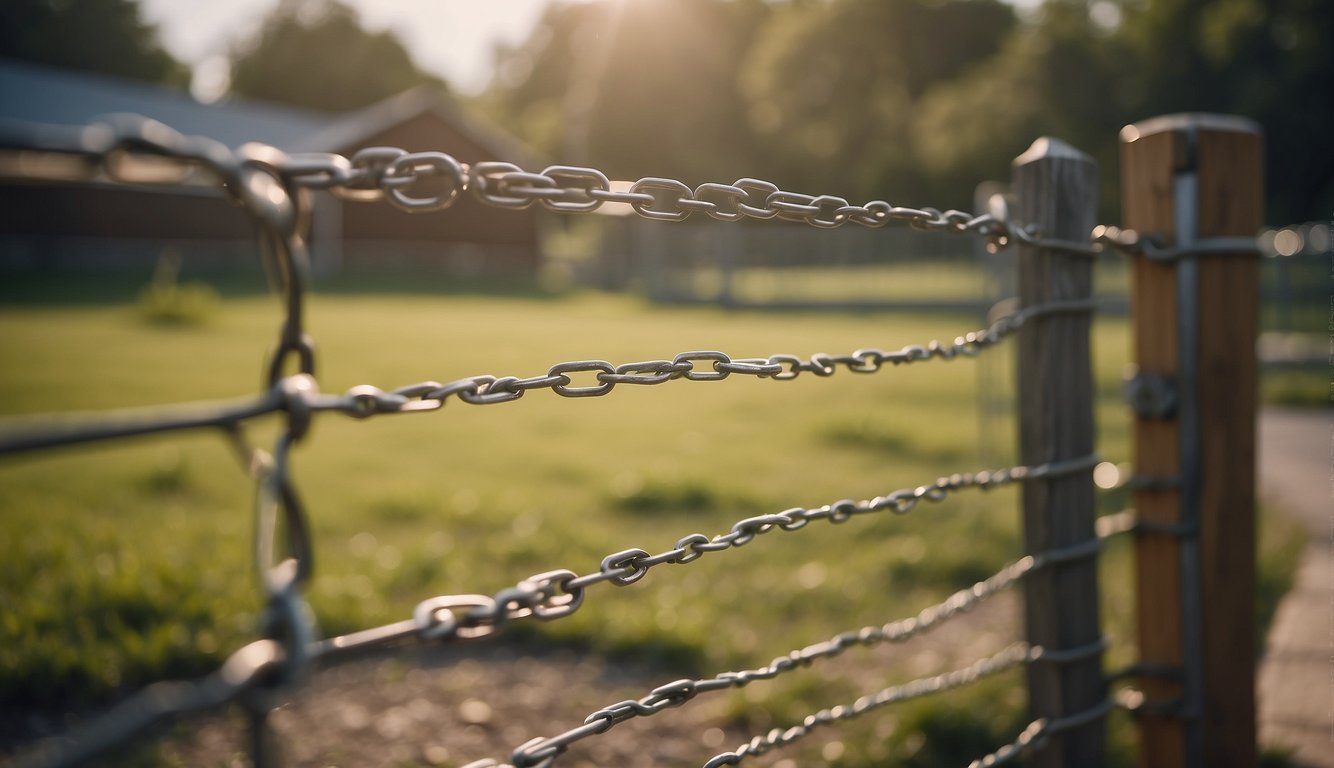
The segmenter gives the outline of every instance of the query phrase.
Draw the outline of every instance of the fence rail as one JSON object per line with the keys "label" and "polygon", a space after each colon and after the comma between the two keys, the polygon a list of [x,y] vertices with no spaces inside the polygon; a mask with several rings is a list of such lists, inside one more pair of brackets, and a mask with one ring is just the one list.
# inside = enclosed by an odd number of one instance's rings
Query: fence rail
{"label": "fence rail", "polygon": [[[816,728],[902,701],[959,687],[1007,669],[1027,666],[1033,722],[1012,740],[973,765],[997,765],[1033,751],[1040,764],[1096,765],[1104,761],[1103,724],[1113,704],[1100,662],[1105,645],[1098,623],[1093,561],[1106,537],[1134,531],[1142,546],[1142,570],[1174,546],[1172,584],[1182,579],[1186,634],[1200,597],[1190,576],[1191,556],[1215,564],[1218,533],[1201,535],[1202,521],[1155,512],[1139,525],[1129,513],[1094,520],[1090,477],[1094,464],[1088,349],[1091,259],[1109,250],[1132,257],[1142,274],[1192,275],[1206,256],[1227,268],[1257,252],[1257,241],[1232,227],[1183,232],[1146,215],[1145,235],[1112,226],[1091,227],[1096,184],[1090,160],[1060,143],[1041,139],[1016,165],[1017,220],[999,198],[982,214],[795,193],[753,178],[696,186],[656,176],[616,185],[597,169],[553,165],[536,174],[504,162],[462,163],[442,153],[371,147],[354,155],[285,155],[269,147],[248,144],[234,151],[207,139],[182,136],[155,122],[120,116],[101,124],[74,128],[0,124],[0,170],[51,179],[219,186],[255,220],[261,247],[279,268],[286,309],[264,391],[252,401],[148,409],[72,421],[62,418],[0,422],[0,455],[179,430],[217,429],[226,434],[258,484],[255,558],[266,606],[258,639],[236,651],[216,673],[200,681],[155,683],[80,730],[36,745],[18,759],[21,766],[77,765],[173,717],[240,701],[252,715],[255,763],[265,763],[264,734],[272,698],[254,695],[297,683],[312,665],[370,647],[409,641],[464,641],[491,636],[513,620],[558,620],[580,609],[589,586],[632,586],[658,565],[684,565],[710,553],[741,547],[772,531],[793,532],[821,519],[835,524],[880,511],[904,514],[922,502],[942,502],[957,491],[1018,483],[1024,487],[1027,556],[913,617],[835,635],[758,668],[672,682],[594,712],[577,728],[518,746],[511,765],[548,767],[574,743],[604,733],[619,723],[684,704],[702,693],[733,688],[803,668],[853,647],[898,642],[931,629],[1022,580],[1027,586],[1027,639],[961,668],[889,687],[769,732],[706,762],[707,768],[733,764],[798,740]],[[859,374],[922,361],[974,356],[1017,334],[1021,353],[1021,466],[954,475],[861,501],[846,500],[741,519],[722,535],[688,534],[657,555],[636,547],[608,554],[593,573],[554,570],[536,574],[492,595],[448,594],[421,601],[407,620],[322,639],[309,619],[304,593],[312,568],[311,530],[291,470],[291,454],[326,411],[359,417],[442,409],[450,397],[473,406],[509,402],[542,388],[566,397],[602,397],[619,385],[656,385],[676,380],[717,381],[735,375],[784,380],[806,373],[829,378],[840,366]],[[315,346],[304,325],[310,190],[328,190],[348,200],[384,201],[412,213],[444,210],[464,193],[495,207],[521,209],[537,204],[557,213],[587,213],[607,204],[623,204],[645,219],[680,221],[698,212],[717,221],[779,218],[826,230],[851,223],[873,229],[891,225],[977,237],[992,249],[1021,247],[1020,309],[979,331],[892,351],[864,347],[849,354],[740,358],[715,350],[686,351],[669,358],[616,364],[602,360],[563,361],[532,377],[478,375],[442,384],[432,380],[387,391],[365,384],[334,396],[319,392]],[[1179,653],[1152,654],[1146,644],[1144,663],[1130,672],[1156,680],[1185,675],[1187,711],[1168,721],[1189,739],[1146,729],[1145,755],[1199,756],[1213,710],[1200,712],[1198,671]],[[1167,494],[1197,494],[1199,471],[1144,461],[1140,475],[1172,481],[1138,484],[1142,498],[1158,511]],[[249,446],[239,428],[256,417],[284,413],[286,424],[271,453]],[[1205,120],[1138,127],[1123,140],[1187,129],[1201,142],[1236,125]],[[1174,648],[1204,651],[1206,669],[1237,662],[1195,634]],[[1130,185],[1127,194],[1148,205],[1146,185]],[[1242,515],[1247,491],[1244,481],[1232,491]],[[1191,312],[1200,298],[1183,292],[1178,305]],[[1163,709],[1161,685],[1143,710]],[[1236,454],[1216,459],[1238,471]],[[1218,171],[1200,159],[1199,177]],[[1204,345],[1219,355],[1228,351],[1212,340]],[[488,758],[468,768],[502,765]],[[1208,393],[1185,391],[1211,405]],[[1183,330],[1182,346],[1197,343]]]}

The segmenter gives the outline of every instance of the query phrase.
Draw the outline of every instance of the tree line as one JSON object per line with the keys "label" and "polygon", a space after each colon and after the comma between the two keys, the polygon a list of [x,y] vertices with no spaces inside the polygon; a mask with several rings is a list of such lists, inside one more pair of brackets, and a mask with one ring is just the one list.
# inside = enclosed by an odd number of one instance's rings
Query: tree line
{"label": "tree line", "polygon": [[[973,185],[987,178],[1007,178],[1009,161],[1039,135],[1056,135],[1094,155],[1104,170],[1103,216],[1116,217],[1117,130],[1126,123],[1167,112],[1206,111],[1245,115],[1264,126],[1267,141],[1268,219],[1278,223],[1334,216],[1334,144],[1324,137],[1334,115],[1334,61],[1325,38],[1334,26],[1334,4],[1321,0],[1050,0],[1027,12],[994,0],[594,0],[552,3],[525,42],[495,50],[496,78],[473,105],[552,162],[596,165],[614,177],[671,176],[694,184],[757,175],[791,189],[908,204],[971,208]],[[231,94],[333,112],[359,107],[418,84],[447,85],[421,69],[392,32],[366,32],[354,10],[335,0],[282,0],[252,39],[238,41],[231,54]],[[0,54],[179,85],[189,73],[164,51],[133,0],[12,0],[0,7]]]}

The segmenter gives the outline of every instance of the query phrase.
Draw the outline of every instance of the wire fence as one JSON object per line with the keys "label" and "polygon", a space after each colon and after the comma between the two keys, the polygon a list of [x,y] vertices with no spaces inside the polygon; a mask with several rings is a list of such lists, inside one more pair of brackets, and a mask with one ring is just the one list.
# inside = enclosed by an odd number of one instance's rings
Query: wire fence
{"label": "wire fence", "polygon": [[[374,647],[420,642],[463,642],[495,635],[513,622],[559,620],[580,610],[591,587],[631,587],[659,566],[683,566],[709,555],[743,547],[770,533],[794,533],[815,522],[842,523],[878,513],[906,514],[923,502],[940,503],[962,491],[1091,475],[1097,456],[949,475],[870,498],[747,517],[720,534],[688,533],[657,553],[634,547],[611,553],[589,574],[562,569],[534,574],[492,595],[448,594],[421,600],[408,619],[343,635],[319,637],[303,595],[313,567],[312,533],[291,468],[291,456],[317,418],[330,411],[357,418],[443,409],[452,400],[471,405],[499,404],[539,389],[574,398],[606,396],[618,385],[657,385],[679,380],[713,382],[739,375],[783,382],[805,374],[827,379],[839,370],[870,375],[903,365],[978,356],[1030,325],[1055,316],[1093,312],[1093,300],[1051,301],[1024,306],[980,330],[895,350],[864,348],[846,354],[739,358],[717,350],[685,351],[670,358],[618,363],[602,360],[561,361],[534,376],[473,376],[449,382],[426,381],[388,390],[365,384],[334,395],[319,391],[314,342],[304,329],[310,190],[328,190],[349,200],[383,201],[411,212],[440,211],[466,193],[491,206],[519,209],[537,204],[559,213],[587,213],[609,203],[623,204],[647,219],[678,221],[698,213],[721,222],[779,218],[825,229],[852,224],[874,229],[892,225],[979,238],[994,250],[1017,244],[1090,258],[1109,250],[1161,261],[1208,253],[1255,249],[1254,239],[1216,238],[1177,248],[1113,227],[1099,226],[1083,241],[1057,239],[1009,218],[1002,204],[981,215],[794,193],[755,178],[689,187],[673,179],[649,178],[618,186],[596,169],[552,166],[537,174],[497,161],[466,166],[444,153],[372,148],[353,155],[289,155],[255,144],[231,150],[208,139],[181,136],[160,124],[124,116],[84,128],[0,124],[0,154],[25,176],[138,184],[219,185],[256,222],[261,246],[281,277],[286,310],[262,394],[246,401],[147,408],[64,421],[0,423],[0,455],[180,430],[217,429],[227,436],[258,485],[254,560],[261,576],[265,606],[258,639],[234,652],[217,672],[201,680],[152,684],[84,727],[35,745],[19,757],[20,766],[80,765],[172,718],[239,702],[250,712],[255,734],[252,760],[265,763],[264,732],[273,697],[256,695],[299,683],[313,665]],[[1131,512],[1101,518],[1096,537],[1030,554],[914,616],[838,634],[752,669],[666,683],[641,698],[618,702],[593,712],[576,728],[517,746],[506,763],[488,758],[467,767],[550,767],[571,746],[623,723],[685,704],[698,696],[805,669],[853,648],[896,643],[932,630],[997,593],[1053,565],[1094,559],[1107,538],[1137,529]],[[810,715],[798,724],[773,730],[703,763],[707,768],[735,764],[794,742],[815,730],[892,704],[964,686],[1009,669],[1097,660],[1106,646],[1102,639],[1076,648],[1049,648],[1021,641],[952,671],[895,685]],[[1114,704],[1109,700],[1056,719],[1039,718],[973,766],[1001,765],[1106,716]],[[271,453],[249,445],[242,428],[262,415],[284,414],[286,424]]]}

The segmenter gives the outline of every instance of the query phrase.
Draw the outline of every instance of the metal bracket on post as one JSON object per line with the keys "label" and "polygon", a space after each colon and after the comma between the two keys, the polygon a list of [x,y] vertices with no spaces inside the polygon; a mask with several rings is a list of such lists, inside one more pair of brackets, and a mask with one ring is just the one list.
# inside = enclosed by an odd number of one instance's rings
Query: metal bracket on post
{"label": "metal bracket on post", "polygon": [[1175,416],[1177,404],[1177,392],[1175,383],[1171,377],[1135,370],[1124,381],[1124,397],[1127,404],[1136,415],[1145,419],[1167,419]]}

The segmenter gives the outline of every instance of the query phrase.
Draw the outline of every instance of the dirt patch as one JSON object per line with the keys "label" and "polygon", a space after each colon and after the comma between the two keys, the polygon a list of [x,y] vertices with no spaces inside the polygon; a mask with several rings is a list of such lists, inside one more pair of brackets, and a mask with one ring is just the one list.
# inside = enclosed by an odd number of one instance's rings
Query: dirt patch
{"label": "dirt patch", "polygon": [[[288,695],[270,715],[270,728],[281,765],[299,768],[437,766],[460,766],[486,757],[506,762],[516,746],[579,726],[590,713],[626,699],[637,699],[682,675],[629,660],[610,661],[574,651],[482,641],[446,647],[413,647],[366,656],[318,672]],[[760,681],[737,693],[704,693],[683,705],[648,717],[635,717],[576,744],[557,764],[571,767],[699,766],[716,754],[734,749],[768,727],[788,727],[801,719],[766,713],[766,697],[780,681]],[[783,675],[790,681],[817,675],[822,685],[847,697],[822,702],[822,707],[850,703],[855,697],[895,683],[957,667],[994,652],[1017,637],[1018,604],[1015,593],[1003,593],[926,634],[900,644],[850,649],[840,656]],[[249,766],[250,733],[244,713],[237,709],[181,722],[161,739],[161,754],[171,763],[195,766]],[[818,729],[801,743],[756,760],[752,764],[791,768],[839,739],[838,727]],[[57,730],[51,717],[29,716],[18,744]],[[755,658],[757,668],[789,649],[766,649],[770,655]]]}

